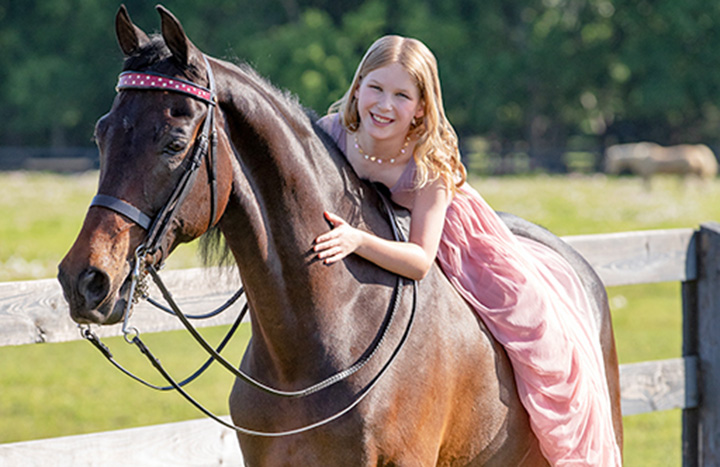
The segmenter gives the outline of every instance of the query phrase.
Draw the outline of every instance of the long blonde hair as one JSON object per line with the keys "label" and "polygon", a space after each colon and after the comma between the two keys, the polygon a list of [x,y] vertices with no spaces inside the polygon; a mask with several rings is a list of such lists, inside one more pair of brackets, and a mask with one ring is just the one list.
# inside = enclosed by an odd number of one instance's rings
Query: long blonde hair
{"label": "long blonde hair", "polygon": [[445,116],[436,59],[430,50],[420,40],[393,35],[389,35],[376,40],[368,50],[357,68],[351,86],[343,97],[330,107],[329,113],[339,113],[343,125],[349,132],[355,132],[359,127],[359,114],[355,94],[365,76],[376,69],[395,63],[400,64],[416,82],[424,108],[424,115],[412,124],[408,135],[417,141],[414,152],[417,169],[415,185],[418,188],[441,177],[449,188],[454,191],[464,183],[466,178],[466,171],[461,163],[456,132]]}

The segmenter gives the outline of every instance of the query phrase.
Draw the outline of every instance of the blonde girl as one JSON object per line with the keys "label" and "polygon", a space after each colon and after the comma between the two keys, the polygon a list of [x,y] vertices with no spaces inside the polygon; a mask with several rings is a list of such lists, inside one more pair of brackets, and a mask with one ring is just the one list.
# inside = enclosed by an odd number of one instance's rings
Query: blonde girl
{"label": "blonde girl", "polygon": [[436,60],[428,48],[418,40],[388,35],[376,41],[365,54],[344,97],[333,105],[320,124],[333,138],[359,176],[388,186],[394,201],[412,212],[409,242],[390,241],[353,227],[332,212],[323,213],[334,228],[316,238],[314,251],[329,266],[354,253],[388,270],[420,281],[436,261],[447,277],[504,347],[512,363],[518,391],[544,455],[554,465],[621,466],[621,457],[613,426],[609,396],[596,326],[591,318],[590,305],[578,277],[566,261],[544,245],[513,235],[477,192],[465,183],[465,172],[459,156],[456,134],[444,114]]}

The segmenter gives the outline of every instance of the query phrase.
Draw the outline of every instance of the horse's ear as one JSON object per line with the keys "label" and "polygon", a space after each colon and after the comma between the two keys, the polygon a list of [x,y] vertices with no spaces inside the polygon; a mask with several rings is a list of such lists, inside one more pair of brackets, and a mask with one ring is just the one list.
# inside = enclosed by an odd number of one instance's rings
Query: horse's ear
{"label": "horse's ear", "polygon": [[139,28],[132,22],[125,5],[121,5],[116,16],[116,35],[120,47],[126,57],[134,54],[143,46],[150,41],[149,37]]}
{"label": "horse's ear", "polygon": [[199,60],[201,53],[187,37],[178,19],[169,11],[161,5],[157,5],[156,8],[161,17],[161,25],[162,35],[173,56],[184,66],[190,65],[192,60]]}

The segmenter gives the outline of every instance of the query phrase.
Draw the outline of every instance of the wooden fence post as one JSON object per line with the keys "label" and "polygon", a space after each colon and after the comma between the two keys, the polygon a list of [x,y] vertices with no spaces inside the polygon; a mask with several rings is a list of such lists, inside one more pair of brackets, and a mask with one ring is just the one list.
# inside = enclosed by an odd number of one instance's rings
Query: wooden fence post
{"label": "wooden fence post", "polygon": [[697,342],[700,374],[699,389],[701,401],[698,417],[699,466],[720,466],[720,223],[706,223],[701,226],[698,244],[700,262],[697,287],[697,308],[698,312],[697,323],[698,333]]}
{"label": "wooden fence post", "polygon": [[[682,357],[698,356],[698,315],[697,278],[682,282],[682,312],[683,316],[682,327],[683,338],[682,345]],[[682,409],[682,467],[697,467],[699,458],[698,450],[699,446],[698,436],[699,432],[699,407],[690,407]],[[699,262],[699,249],[695,246],[696,258]],[[695,233],[695,245],[699,235]]]}

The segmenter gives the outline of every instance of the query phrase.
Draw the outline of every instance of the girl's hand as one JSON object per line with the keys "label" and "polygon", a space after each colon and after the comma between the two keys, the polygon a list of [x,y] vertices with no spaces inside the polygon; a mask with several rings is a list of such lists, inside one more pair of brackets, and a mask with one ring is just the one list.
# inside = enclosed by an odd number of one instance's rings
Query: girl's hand
{"label": "girl's hand", "polygon": [[325,212],[323,216],[331,223],[333,227],[331,231],[321,235],[316,238],[314,244],[313,251],[318,252],[317,257],[322,260],[326,264],[331,264],[341,260],[352,253],[359,247],[361,240],[361,232],[347,224],[343,219],[332,213]]}

